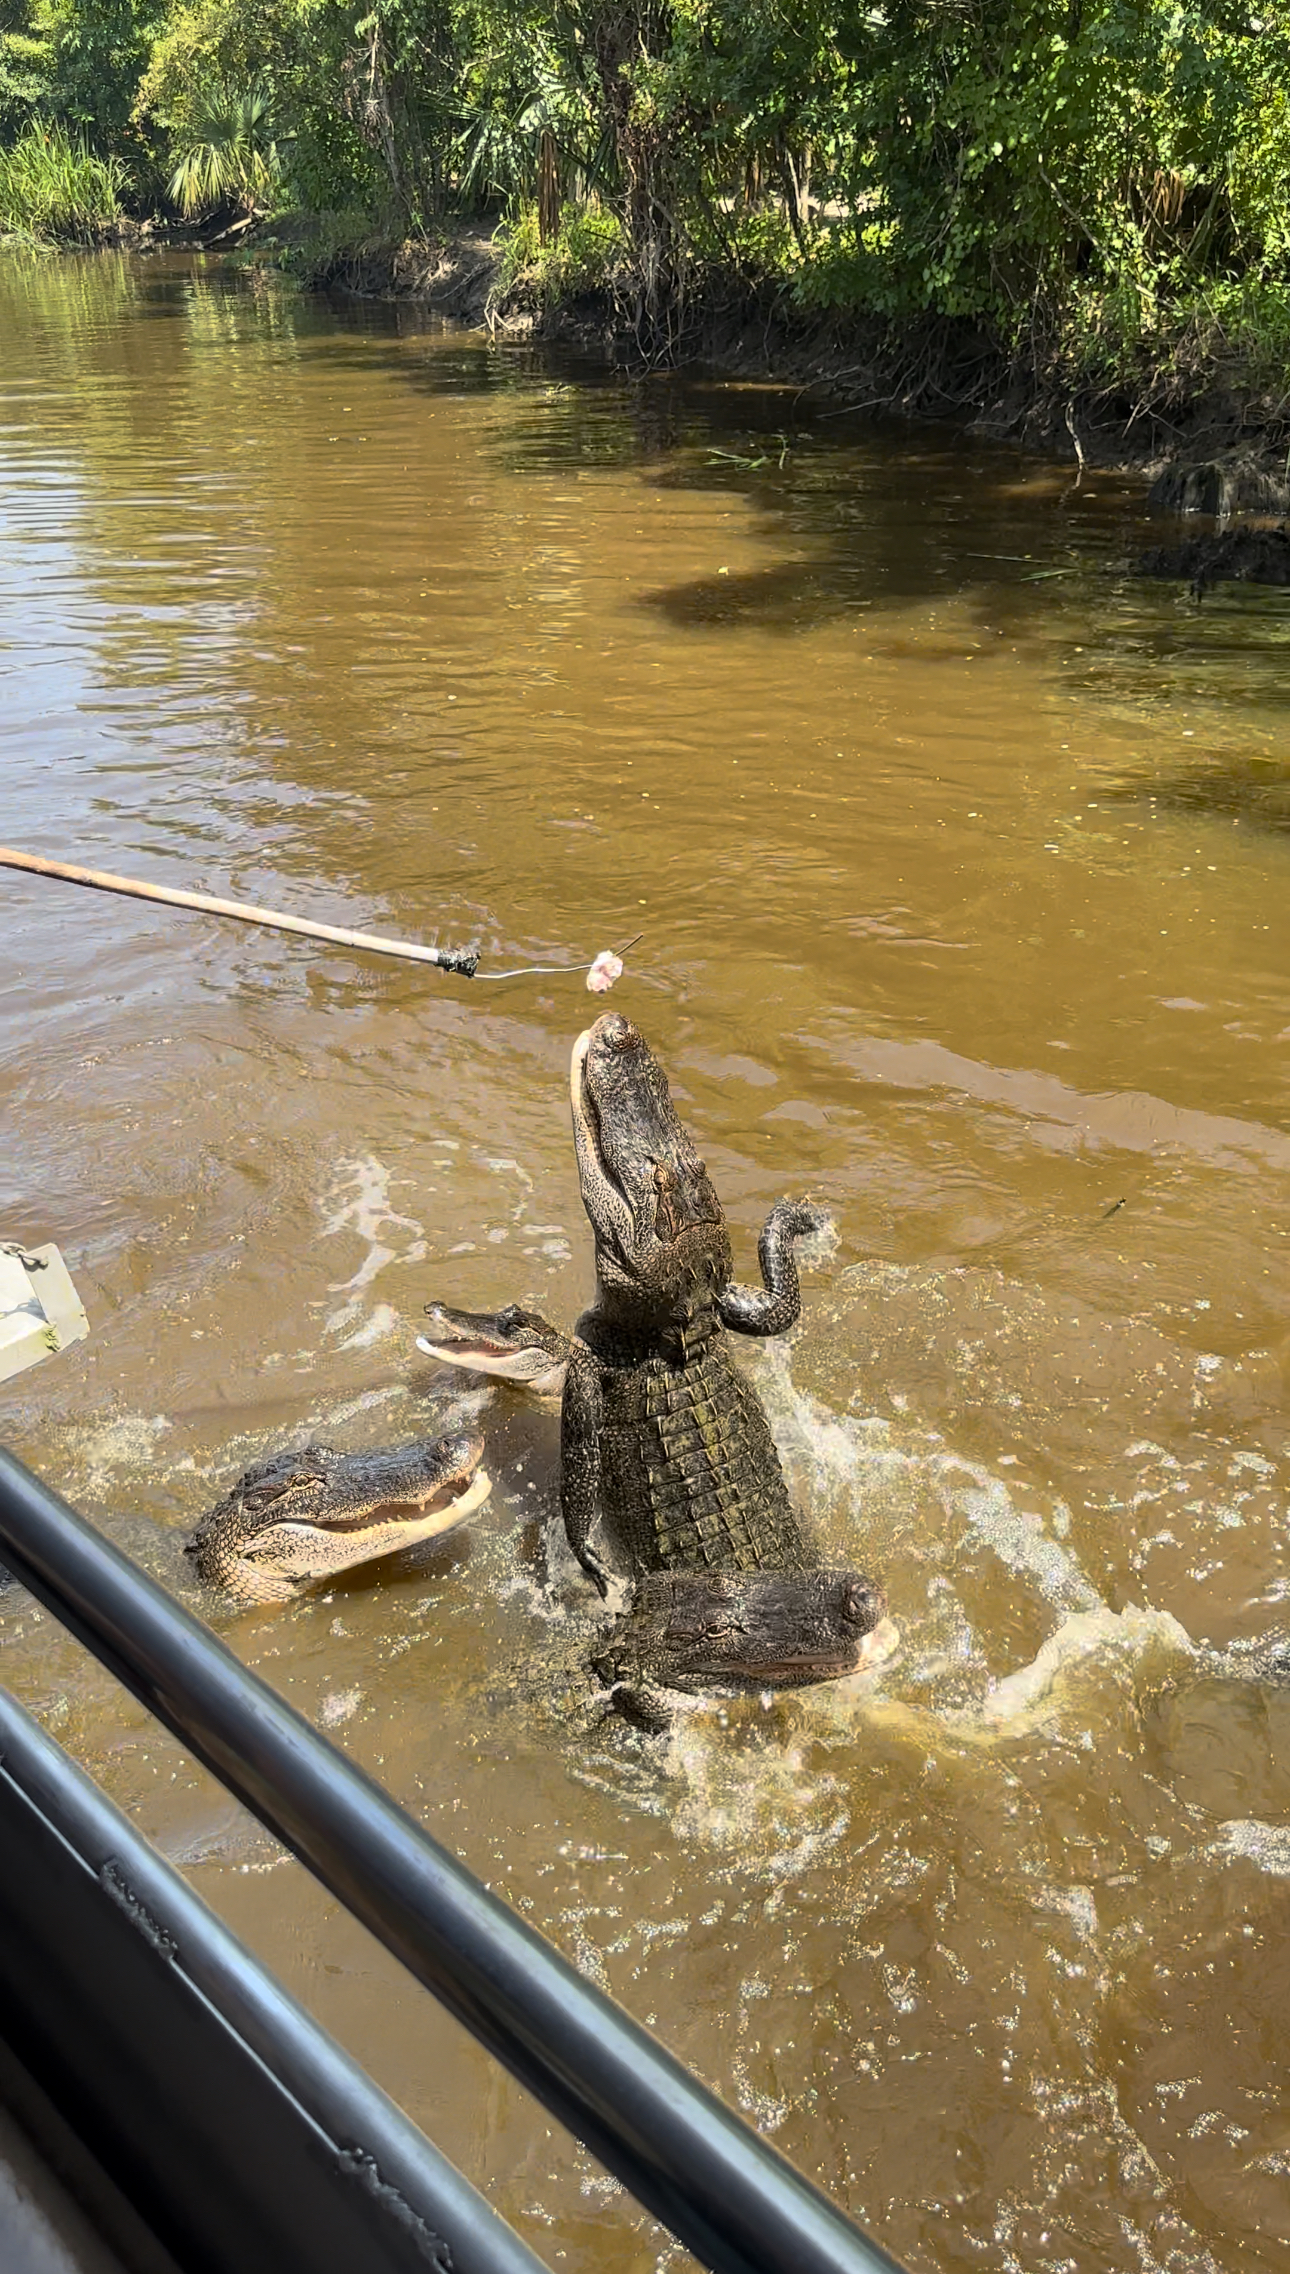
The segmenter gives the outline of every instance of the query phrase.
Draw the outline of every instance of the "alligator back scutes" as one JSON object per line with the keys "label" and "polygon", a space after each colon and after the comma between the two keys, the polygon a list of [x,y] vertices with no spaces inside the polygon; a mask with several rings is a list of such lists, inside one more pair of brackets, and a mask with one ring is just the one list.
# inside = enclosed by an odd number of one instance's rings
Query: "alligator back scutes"
{"label": "alligator back scutes", "polygon": [[754,1392],[717,1348],[687,1366],[675,1367],[657,1359],[605,1376],[602,1446],[606,1513],[638,1569],[811,1569],[817,1561],[791,1503],[768,1424]]}

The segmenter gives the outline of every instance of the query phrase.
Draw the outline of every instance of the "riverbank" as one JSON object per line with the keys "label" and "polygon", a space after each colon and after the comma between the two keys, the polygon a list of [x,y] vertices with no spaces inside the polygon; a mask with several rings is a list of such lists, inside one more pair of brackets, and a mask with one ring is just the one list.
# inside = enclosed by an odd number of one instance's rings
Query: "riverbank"
{"label": "riverbank", "polygon": [[137,250],[181,243],[279,269],[310,291],[402,302],[511,338],[571,343],[636,372],[686,367],[798,389],[839,409],[954,421],[963,430],[1084,467],[1127,473],[1148,483],[1150,503],[1163,512],[1213,517],[1221,527],[1234,517],[1280,517],[1290,511],[1290,348],[1283,361],[1268,330],[1245,335],[1213,314],[1161,329],[1110,363],[1083,343],[1032,343],[1029,355],[1007,354],[982,325],[941,317],[897,328],[890,320],[808,309],[788,281],[713,269],[649,307],[637,276],[605,246],[528,248],[491,218],[449,224],[432,234],[397,238],[354,215],[281,214],[266,222],[244,218],[210,233],[120,214],[97,227],[93,245]]}
{"label": "riverbank", "polygon": [[1114,375],[1081,370],[1068,349],[1008,358],[981,328],[965,321],[928,320],[898,335],[880,320],[811,314],[779,283],[712,273],[700,285],[648,309],[628,272],[589,282],[556,260],[523,262],[489,220],[448,228],[431,238],[394,240],[303,221],[275,223],[248,249],[248,258],[275,262],[312,290],[399,299],[506,336],[569,342],[606,354],[628,370],[697,366],[732,377],[792,385],[842,408],[956,421],[969,431],[1086,467],[1123,471],[1145,479],[1160,510],[1187,513],[1280,515],[1290,509],[1290,395],[1266,343],[1235,338],[1218,322],[1158,334]]}

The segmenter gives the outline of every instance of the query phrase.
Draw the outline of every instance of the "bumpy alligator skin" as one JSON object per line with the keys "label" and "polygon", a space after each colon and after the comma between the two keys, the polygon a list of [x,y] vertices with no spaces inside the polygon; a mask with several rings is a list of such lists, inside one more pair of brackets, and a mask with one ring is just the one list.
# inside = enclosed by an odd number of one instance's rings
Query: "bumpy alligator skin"
{"label": "bumpy alligator skin", "polygon": [[864,1663],[866,1649],[895,1647],[896,1630],[882,1614],[883,1593],[857,1573],[822,1571],[819,1552],[788,1494],[769,1424],[753,1387],[727,1358],[727,1331],[760,1336],[785,1333],[800,1315],[800,1294],[792,1243],[827,1223],[821,1212],[803,1201],[780,1200],[771,1211],[759,1241],[760,1289],[736,1285],[726,1220],[705,1164],[673,1106],[665,1076],[639,1031],[622,1013],[609,1013],[576,1039],[569,1070],[573,1131],[582,1198],[595,1240],[597,1295],[571,1337],[517,1305],[484,1315],[428,1305],[433,1331],[419,1346],[440,1359],[561,1395],[561,1510],[569,1545],[603,1596],[617,1571],[638,1581],[631,1622],[594,1662],[617,1707],[653,1730],[665,1728],[672,1712],[664,1692],[704,1682],[778,1688],[831,1679]]}
{"label": "bumpy alligator skin", "polygon": [[719,1320],[712,1311],[688,1321],[684,1329],[634,1350],[598,1312],[583,1319],[579,1335],[600,1365],[600,1495],[603,1528],[629,1568],[638,1572],[683,1569],[736,1570],[809,1570],[820,1561],[788,1494],[770,1428],[754,1390],[726,1358]]}
{"label": "bumpy alligator skin", "polygon": [[634,1576],[663,1569],[810,1571],[821,1559],[788,1496],[770,1428],[755,1392],[725,1356],[726,1330],[759,1337],[786,1332],[801,1312],[793,1242],[825,1224],[823,1213],[803,1202],[781,1200],[771,1211],[759,1242],[760,1288],[735,1285],[728,1231],[719,1198],[691,1137],[675,1112],[662,1070],[638,1030],[620,1013],[601,1017],[573,1046],[570,1080],[573,1132],[582,1196],[596,1244],[597,1296],[571,1337],[517,1306],[491,1315],[427,1306],[435,1331],[420,1346],[443,1360],[561,1393],[561,1507],[570,1546],[603,1595],[616,1569]]}
{"label": "bumpy alligator skin", "polygon": [[665,1730],[672,1720],[676,1691],[695,1693],[714,1685],[726,1690],[797,1688],[883,1662],[898,1640],[882,1590],[856,1571],[819,1569],[807,1572],[655,1572],[639,1580],[630,1612],[591,1659],[596,1672],[610,1687],[614,1708],[650,1730]]}
{"label": "bumpy alligator skin", "polygon": [[320,1444],[273,1456],[247,1470],[225,1496],[200,1522],[185,1548],[203,1580],[250,1604],[289,1601],[303,1585],[449,1531],[486,1499],[491,1482],[480,1466],[483,1438],[464,1434],[376,1451],[345,1454]]}

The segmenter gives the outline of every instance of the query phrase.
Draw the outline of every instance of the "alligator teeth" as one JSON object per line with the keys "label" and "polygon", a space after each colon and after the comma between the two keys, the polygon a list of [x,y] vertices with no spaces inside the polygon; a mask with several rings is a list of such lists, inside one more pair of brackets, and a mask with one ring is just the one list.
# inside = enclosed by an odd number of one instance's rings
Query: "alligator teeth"
{"label": "alligator teeth", "polygon": [[549,1370],[551,1362],[546,1353],[530,1345],[516,1352],[503,1347],[494,1349],[484,1342],[472,1343],[465,1339],[452,1343],[435,1343],[423,1336],[416,1336],[416,1347],[424,1353],[446,1364],[524,1383],[529,1382],[535,1374]]}
{"label": "alligator teeth", "polygon": [[445,1531],[453,1527],[482,1504],[490,1494],[492,1487],[491,1477],[481,1468],[476,1473],[466,1490],[458,1497],[447,1504],[440,1512],[445,1519],[441,1528]]}

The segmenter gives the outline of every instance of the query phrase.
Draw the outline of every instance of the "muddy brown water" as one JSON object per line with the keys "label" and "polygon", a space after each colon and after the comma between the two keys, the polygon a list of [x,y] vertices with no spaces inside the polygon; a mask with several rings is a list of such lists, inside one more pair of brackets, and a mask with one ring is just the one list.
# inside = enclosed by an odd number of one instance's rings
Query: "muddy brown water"
{"label": "muddy brown water", "polygon": [[[567,962],[571,975],[473,984],[2,874],[3,1231],[62,1244],[94,1322],[91,1341],[0,1390],[2,1435],[109,1534],[181,1590],[180,1537],[244,1464],[282,1443],[379,1444],[480,1413],[496,1490],[460,1535],[271,1613],[202,1606],[234,1648],[916,2269],[1276,2274],[1290,2266],[1290,1693],[1251,1677],[1251,1646],[1288,1625],[1290,627],[1285,596],[1230,588],[1196,605],[1125,570],[1150,533],[1137,490],[938,433],[873,428],[762,387],[624,379],[375,308],[337,309],[191,259],[0,262],[0,657],[6,842],[425,940],[482,942],[485,968]],[[554,1513],[555,1417],[417,1357],[420,1306],[524,1298],[568,1322],[590,1292],[590,1256],[567,1133],[567,1051],[590,1006],[577,966],[639,929],[619,1002],[657,1046],[726,1202],[745,1275],[768,1204],[803,1190],[828,1204],[837,1232],[807,1272],[801,1330],[746,1358],[828,1553],[884,1577],[905,1647],[882,1675],[779,1700],[707,1704],[666,1741],[597,1723],[576,1674],[587,1592],[541,1541]],[[0,1597],[3,1678],[557,2267],[634,2274],[691,2263],[28,1599]]]}

